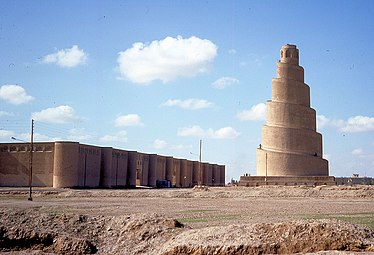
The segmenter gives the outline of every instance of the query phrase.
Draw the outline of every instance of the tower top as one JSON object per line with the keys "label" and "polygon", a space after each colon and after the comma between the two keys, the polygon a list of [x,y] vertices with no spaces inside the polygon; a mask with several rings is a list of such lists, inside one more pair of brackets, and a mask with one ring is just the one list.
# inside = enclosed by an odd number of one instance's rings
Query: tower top
{"label": "tower top", "polygon": [[287,63],[295,65],[299,65],[299,51],[296,46],[297,45],[287,44],[283,46],[282,47],[280,51],[280,62],[285,63]]}

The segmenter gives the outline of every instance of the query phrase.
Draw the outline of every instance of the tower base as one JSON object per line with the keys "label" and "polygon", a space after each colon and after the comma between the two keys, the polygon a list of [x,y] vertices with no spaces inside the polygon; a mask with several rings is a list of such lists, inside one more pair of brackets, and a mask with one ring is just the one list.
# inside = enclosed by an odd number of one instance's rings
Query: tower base
{"label": "tower base", "polygon": [[274,151],[270,151],[258,148],[256,151],[256,156],[257,176],[298,176],[302,177],[309,176],[319,176],[323,177],[328,176],[328,161],[324,159],[318,155],[317,156],[304,154],[300,153],[300,154],[284,152]]}

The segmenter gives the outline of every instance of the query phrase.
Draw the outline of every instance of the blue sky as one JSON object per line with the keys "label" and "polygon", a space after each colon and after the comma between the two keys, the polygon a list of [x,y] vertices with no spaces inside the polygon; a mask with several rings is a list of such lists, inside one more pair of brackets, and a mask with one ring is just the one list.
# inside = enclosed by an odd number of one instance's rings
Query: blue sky
{"label": "blue sky", "polygon": [[353,173],[374,177],[374,61],[374,1],[11,1],[3,0],[0,4],[0,142],[10,142],[10,135],[25,140],[29,140],[30,118],[35,119],[35,141],[62,139],[85,143],[198,160],[199,139],[203,139],[203,160],[226,165],[226,179],[236,178],[245,173],[256,174],[255,151],[261,141],[261,127],[264,123],[264,103],[271,98],[271,79],[276,77],[276,64],[281,46],[288,43],[296,44],[300,51],[300,64],[305,68],[305,82],[311,87],[311,106],[317,111],[318,131],[323,134],[324,156],[330,163],[330,174],[336,176],[349,176]]}

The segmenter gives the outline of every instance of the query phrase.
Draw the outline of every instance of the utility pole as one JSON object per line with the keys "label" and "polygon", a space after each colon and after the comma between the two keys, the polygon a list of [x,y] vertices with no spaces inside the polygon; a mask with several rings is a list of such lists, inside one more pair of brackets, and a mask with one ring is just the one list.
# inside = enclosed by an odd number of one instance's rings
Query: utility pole
{"label": "utility pole", "polygon": [[29,196],[28,200],[30,201],[34,200],[32,198],[32,176],[33,170],[32,172],[33,160],[33,145],[34,127],[34,121],[32,118],[31,123],[31,130],[30,143],[29,166]]}
{"label": "utility pole", "polygon": [[267,167],[268,169],[267,164],[267,153],[266,151],[265,158],[266,159],[265,166],[266,170],[265,181],[265,186],[267,186],[267,173],[268,175],[267,170],[268,170]]}
{"label": "utility pole", "polygon": [[200,174],[199,178],[200,182],[199,186],[203,185],[202,184],[202,180],[203,182],[202,178],[203,178],[201,166],[202,156],[202,141],[200,138],[199,145],[199,176]]}

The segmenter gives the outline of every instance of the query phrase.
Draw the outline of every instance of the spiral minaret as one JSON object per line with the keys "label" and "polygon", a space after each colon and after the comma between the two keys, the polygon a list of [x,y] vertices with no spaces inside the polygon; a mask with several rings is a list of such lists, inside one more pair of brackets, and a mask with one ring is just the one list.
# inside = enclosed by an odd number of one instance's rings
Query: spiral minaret
{"label": "spiral minaret", "polygon": [[266,111],[266,123],[262,129],[262,142],[256,152],[257,164],[257,176],[328,176],[328,161],[322,158],[323,154],[322,149],[322,135],[316,131],[316,111],[310,107],[310,89],[308,85],[304,83],[304,71],[303,67],[299,66],[299,51],[295,45],[288,44],[283,46],[280,52],[280,59],[277,64],[277,78],[272,78],[272,99],[267,102]]}

